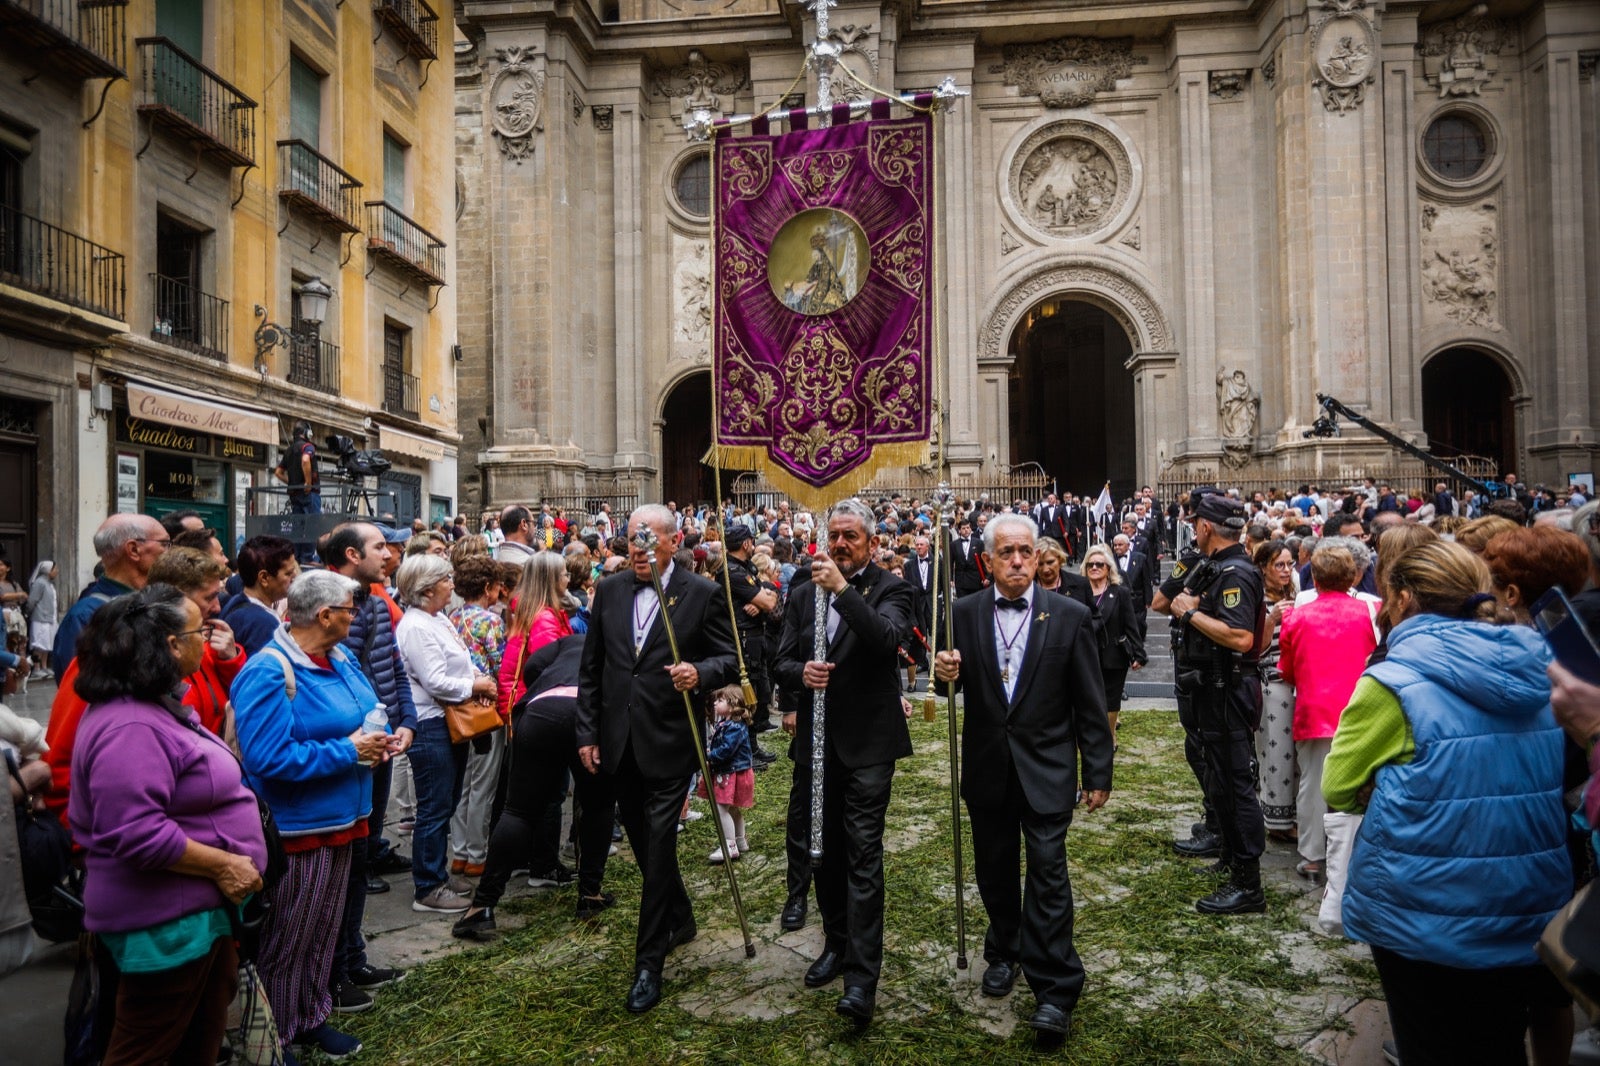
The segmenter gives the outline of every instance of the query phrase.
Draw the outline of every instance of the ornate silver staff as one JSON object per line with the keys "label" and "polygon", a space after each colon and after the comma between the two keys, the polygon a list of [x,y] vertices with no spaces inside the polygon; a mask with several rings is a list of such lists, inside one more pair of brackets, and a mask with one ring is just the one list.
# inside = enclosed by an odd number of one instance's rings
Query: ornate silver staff
{"label": "ornate silver staff", "polygon": [[[810,804],[809,857],[813,868],[821,865],[823,858],[823,806],[826,688],[813,689],[812,704],[811,758],[811,800]],[[825,661],[827,653],[827,617],[831,594],[813,583],[814,596],[813,661]]]}
{"label": "ornate silver staff", "polygon": [[[965,949],[964,872],[959,788],[960,780],[956,691],[953,683],[947,692],[948,747],[949,753],[957,939],[957,968],[963,970],[969,968]],[[941,535],[953,535],[956,522],[955,495],[946,483],[941,483],[935,494],[944,531]],[[947,598],[944,617],[946,649],[954,649],[952,611],[954,597],[953,584],[949,579],[938,582]]]}
{"label": "ornate silver staff", "polygon": [[[699,728],[692,700],[688,691],[680,690],[692,735],[706,794],[718,824],[717,834],[730,891],[730,896],[743,938],[746,957],[754,958],[756,951],[747,922],[727,840],[722,830],[721,808],[715,796],[713,779],[707,762],[703,738]],[[653,585],[658,598],[658,613],[668,640],[673,666],[679,665],[682,661],[673,625],[668,610],[655,551],[659,538],[648,524],[642,522],[633,541],[647,552]]]}

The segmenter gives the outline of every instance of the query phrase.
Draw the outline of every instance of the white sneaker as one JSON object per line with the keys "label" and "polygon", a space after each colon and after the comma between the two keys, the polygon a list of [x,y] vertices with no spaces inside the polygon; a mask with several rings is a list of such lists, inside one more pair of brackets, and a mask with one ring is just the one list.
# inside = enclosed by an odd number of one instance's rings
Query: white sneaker
{"label": "white sneaker", "polygon": [[705,817],[704,813],[698,810],[691,808],[685,817],[684,821],[689,822],[699,821]]}
{"label": "white sneaker", "polygon": [[[709,856],[709,862],[714,865],[721,865],[724,861],[722,850],[719,848],[712,851]],[[735,861],[740,859],[740,850],[731,844],[729,846],[729,858]]]}
{"label": "white sneaker", "polygon": [[427,913],[441,913],[445,914],[464,912],[469,908],[470,898],[452,891],[447,885],[441,885],[424,897],[412,900],[412,911]]}
{"label": "white sneaker", "polygon": [[736,840],[736,847],[739,852],[743,853],[749,851],[749,846],[746,838],[741,837]]}

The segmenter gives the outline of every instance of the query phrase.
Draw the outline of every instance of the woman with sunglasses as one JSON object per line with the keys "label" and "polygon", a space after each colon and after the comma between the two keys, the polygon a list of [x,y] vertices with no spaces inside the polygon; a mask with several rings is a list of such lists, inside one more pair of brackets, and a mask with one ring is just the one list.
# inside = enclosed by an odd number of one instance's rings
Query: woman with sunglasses
{"label": "woman with sunglasses", "polygon": [[1101,672],[1105,690],[1107,714],[1114,741],[1127,675],[1130,669],[1139,670],[1149,661],[1139,631],[1131,590],[1123,587],[1119,568],[1114,564],[1112,551],[1103,544],[1097,544],[1087,551],[1083,568],[1088,580],[1096,617],[1102,633]]}

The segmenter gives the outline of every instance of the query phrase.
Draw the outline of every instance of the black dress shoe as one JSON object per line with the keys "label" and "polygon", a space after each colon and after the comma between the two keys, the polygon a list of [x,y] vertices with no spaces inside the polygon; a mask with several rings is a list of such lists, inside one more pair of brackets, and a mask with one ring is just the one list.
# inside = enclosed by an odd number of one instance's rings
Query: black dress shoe
{"label": "black dress shoe", "polygon": [[659,974],[641,969],[638,973],[626,1001],[626,1008],[629,1012],[637,1014],[647,1012],[659,1003],[661,996],[661,982]]}
{"label": "black dress shoe", "polygon": [[801,929],[805,924],[807,916],[807,902],[803,899],[789,901],[782,910],[780,921],[780,925],[783,930],[792,931]]}
{"label": "black dress shoe", "polygon": [[1240,885],[1231,880],[1208,896],[1196,902],[1195,907],[1200,913],[1224,915],[1248,913],[1263,913],[1266,909],[1264,894],[1258,885],[1252,888]]}
{"label": "black dress shoe", "polygon": [[1012,991],[1017,979],[1019,967],[1017,963],[1005,960],[995,960],[990,962],[982,978],[981,991],[986,996],[998,998],[1006,996]]}
{"label": "black dress shoe", "polygon": [[688,923],[670,931],[666,950],[669,951],[695,940],[698,932],[696,923],[691,919]]}
{"label": "black dress shoe", "polygon": [[872,1020],[875,1004],[875,996],[873,992],[861,987],[847,987],[836,1006],[836,1013],[853,1021],[859,1027],[866,1027]]}
{"label": "black dress shoe", "polygon": [[1190,839],[1173,842],[1173,848],[1176,853],[1185,858],[1212,858],[1221,855],[1221,840],[1219,836],[1208,831],[1195,833]]}
{"label": "black dress shoe", "polygon": [[394,850],[390,850],[371,864],[370,869],[372,873],[383,874],[408,873],[412,871],[412,862],[411,858]]}
{"label": "black dress shoe", "polygon": [[462,916],[452,926],[452,936],[456,938],[480,941],[490,940],[497,927],[493,908],[486,908],[476,913]]}
{"label": "black dress shoe", "polygon": [[1030,1019],[1030,1026],[1035,1030],[1039,1044],[1046,1048],[1059,1047],[1064,1041],[1070,1028],[1071,1014],[1059,1006],[1048,1004],[1040,1004]]}
{"label": "black dress shoe", "polygon": [[373,895],[385,893],[391,890],[389,883],[377,875],[369,875],[366,879],[365,890],[368,895]]}
{"label": "black dress shoe", "polygon": [[808,969],[804,978],[805,986],[812,988],[823,987],[836,979],[842,971],[843,952],[826,947],[823,952]]}

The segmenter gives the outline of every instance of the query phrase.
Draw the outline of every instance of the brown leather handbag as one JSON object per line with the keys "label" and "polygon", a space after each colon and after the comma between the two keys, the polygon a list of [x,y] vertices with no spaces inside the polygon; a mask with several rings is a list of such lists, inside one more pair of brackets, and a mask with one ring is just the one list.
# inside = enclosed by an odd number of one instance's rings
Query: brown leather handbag
{"label": "brown leather handbag", "polygon": [[452,744],[459,743],[491,732],[502,727],[503,723],[497,711],[495,700],[491,697],[474,697],[459,703],[441,703]]}

